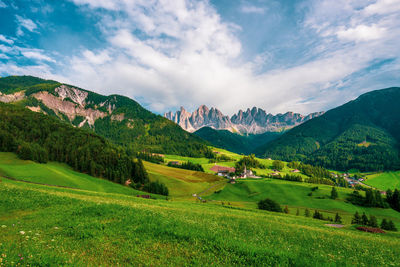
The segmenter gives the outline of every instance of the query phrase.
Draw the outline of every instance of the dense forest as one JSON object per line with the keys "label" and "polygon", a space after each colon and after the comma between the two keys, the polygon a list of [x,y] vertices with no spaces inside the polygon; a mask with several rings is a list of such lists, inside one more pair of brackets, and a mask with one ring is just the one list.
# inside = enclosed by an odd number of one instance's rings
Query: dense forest
{"label": "dense forest", "polygon": [[263,157],[270,157],[288,161],[298,160],[315,165],[319,165],[328,168],[346,171],[350,169],[357,169],[361,171],[380,170],[392,170],[400,168],[399,148],[400,136],[400,100],[400,88],[390,88],[366,93],[355,100],[329,111],[324,114],[290,130],[275,140],[257,149],[256,154]]}
{"label": "dense forest", "polygon": [[[90,130],[110,140],[115,144],[123,146],[133,153],[145,151],[159,153],[172,154],[195,157],[207,156],[212,154],[204,140],[192,134],[185,131],[179,126],[168,120],[147,110],[135,101],[127,97],[116,95],[105,96],[73,86],[65,85],[79,90],[87,95],[84,104],[84,109],[92,109],[109,114],[102,118],[98,118],[92,126],[84,122],[85,117],[78,115],[71,121],[66,114],[57,110],[50,109],[34,96],[37,92],[45,91],[57,97],[58,93],[54,90],[62,84],[55,81],[46,80],[30,76],[10,76],[8,77],[0,78],[0,92],[4,94],[9,94],[21,91],[25,92],[25,99],[16,103],[22,106],[38,107],[48,115],[52,116],[77,126],[81,123],[84,123],[82,127]],[[78,106],[73,100],[67,97],[63,100],[74,103]],[[114,119],[118,115],[122,119]]]}
{"label": "dense forest", "polygon": [[279,132],[268,132],[261,134],[257,134],[241,135],[237,133],[233,133],[227,130],[216,130],[212,128],[208,127],[204,127],[194,132],[194,134],[207,141],[211,143],[213,146],[225,149],[239,154],[243,154],[247,155],[252,153],[260,146],[279,137],[283,133]]}
{"label": "dense forest", "polygon": [[65,163],[71,166],[76,171],[87,173],[96,177],[103,177],[114,182],[124,184],[128,178],[135,184],[144,186],[148,181],[147,174],[140,160],[138,161],[127,155],[125,149],[115,146],[105,139],[92,132],[74,127],[57,119],[13,105],[0,103],[0,151],[17,153],[20,158],[26,160],[31,160],[43,163],[50,161],[55,161]]}

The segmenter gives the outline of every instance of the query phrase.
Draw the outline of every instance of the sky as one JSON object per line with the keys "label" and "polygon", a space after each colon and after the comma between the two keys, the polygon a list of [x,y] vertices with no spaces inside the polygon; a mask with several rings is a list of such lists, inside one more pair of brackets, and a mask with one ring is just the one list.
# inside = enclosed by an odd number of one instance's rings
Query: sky
{"label": "sky", "polygon": [[255,106],[274,114],[292,111],[304,114],[317,111],[324,111],[342,104],[368,91],[394,86],[400,86],[400,0],[300,0],[102,0],[0,0],[0,76],[17,75],[31,75],[67,83],[106,95],[121,94],[132,98],[150,110],[160,114],[183,106],[190,111],[203,104],[220,109],[225,115],[232,115],[239,110]]}

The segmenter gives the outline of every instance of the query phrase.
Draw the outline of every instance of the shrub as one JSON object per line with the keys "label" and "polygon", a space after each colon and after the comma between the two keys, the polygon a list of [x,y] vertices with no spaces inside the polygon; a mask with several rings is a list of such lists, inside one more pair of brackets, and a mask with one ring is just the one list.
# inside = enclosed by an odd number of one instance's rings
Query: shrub
{"label": "shrub", "polygon": [[280,205],[276,202],[275,201],[268,198],[265,199],[258,202],[258,208],[264,210],[272,211],[277,212],[282,212],[282,209]]}

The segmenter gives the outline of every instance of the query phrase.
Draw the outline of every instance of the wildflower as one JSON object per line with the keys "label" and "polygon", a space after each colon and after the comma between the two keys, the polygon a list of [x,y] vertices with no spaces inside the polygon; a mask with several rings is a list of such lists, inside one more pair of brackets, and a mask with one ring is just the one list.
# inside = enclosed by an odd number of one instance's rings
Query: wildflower
{"label": "wildflower", "polygon": [[54,227],[54,229],[60,229],[58,227]]}
{"label": "wildflower", "polygon": [[3,228],[4,228],[8,227],[5,225],[0,226]]}
{"label": "wildflower", "polygon": [[26,233],[23,231],[18,232],[22,235],[24,235]]}

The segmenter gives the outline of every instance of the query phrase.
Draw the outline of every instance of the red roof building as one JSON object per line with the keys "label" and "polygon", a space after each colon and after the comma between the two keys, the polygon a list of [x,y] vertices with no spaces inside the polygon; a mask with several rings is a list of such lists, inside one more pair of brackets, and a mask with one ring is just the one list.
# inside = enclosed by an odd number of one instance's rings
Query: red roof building
{"label": "red roof building", "polygon": [[217,173],[226,171],[229,172],[235,172],[235,168],[231,167],[219,166],[220,165],[215,165],[209,170],[213,171]]}

